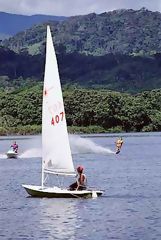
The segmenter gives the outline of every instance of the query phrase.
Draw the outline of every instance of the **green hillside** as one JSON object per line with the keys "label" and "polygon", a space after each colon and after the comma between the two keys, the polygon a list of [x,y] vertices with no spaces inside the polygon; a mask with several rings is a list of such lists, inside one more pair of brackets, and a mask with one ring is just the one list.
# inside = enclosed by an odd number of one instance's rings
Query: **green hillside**
{"label": "green hillside", "polygon": [[[120,10],[104,13],[98,15],[93,13],[88,15],[71,17],[63,21],[59,22],[54,21],[49,23],[53,32],[54,40],[58,61],[62,85],[69,85],[74,84],[82,87],[99,89],[103,88],[116,91],[134,93],[161,88],[161,43],[160,39],[161,35],[161,13],[148,11],[144,8],[138,11],[132,10]],[[8,90],[35,84],[39,82],[43,81],[45,52],[46,30],[46,23],[40,25],[36,25],[25,31],[17,34],[8,40],[2,41],[0,51],[0,87]]]}
{"label": "green hillside", "polygon": [[[62,22],[51,22],[49,23],[53,31],[54,39],[56,45],[62,45],[68,53],[75,52],[89,54],[97,56],[104,55],[111,53],[129,54],[150,55],[161,51],[161,13],[157,12],[152,12],[143,8],[137,11],[132,9],[128,10],[120,10],[99,14],[100,15],[94,13],[87,15],[71,17]],[[25,49],[34,54],[42,51],[46,33],[46,23],[41,25],[37,25],[23,32],[19,33],[12,38],[3,42],[5,46],[18,52]],[[32,52],[33,47],[34,51]]]}
{"label": "green hillside", "polygon": [[[134,93],[161,88],[161,54],[156,54],[150,57],[132,56],[116,54],[110,54],[102,56],[88,56],[76,53],[67,54],[60,51],[57,55],[61,80],[62,85],[72,85],[74,84],[82,87],[91,88],[103,88],[116,91]],[[16,89],[20,87],[29,86],[37,83],[43,81],[44,67],[44,63],[45,55],[36,55],[32,56],[25,53],[18,54],[8,49],[0,48],[0,87],[7,90]]]}

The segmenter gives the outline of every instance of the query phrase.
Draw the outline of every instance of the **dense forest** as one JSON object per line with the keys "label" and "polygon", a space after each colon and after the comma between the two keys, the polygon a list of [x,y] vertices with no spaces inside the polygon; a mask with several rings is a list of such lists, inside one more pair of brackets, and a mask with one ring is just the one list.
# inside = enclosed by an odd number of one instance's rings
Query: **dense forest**
{"label": "dense forest", "polygon": [[[97,56],[104,55],[111,53],[129,54],[150,55],[161,51],[161,13],[149,11],[143,8],[139,10],[131,10],[133,9],[125,10],[117,10],[100,14],[91,13],[91,14],[79,16],[75,16],[68,18],[64,21],[60,22],[56,21],[50,21],[49,23],[53,32],[55,45],[62,45],[67,53],[71,53],[74,52],[93,55]],[[42,52],[46,36],[46,23],[42,24],[36,25],[31,28],[17,34],[13,37],[2,42],[3,45],[17,52],[23,51],[27,51],[32,54],[38,53]]]}
{"label": "dense forest", "polygon": [[[62,85],[72,85],[74,84],[82,87],[99,89],[103,88],[116,91],[132,93],[142,92],[143,91],[161,88],[161,55],[160,53],[150,56],[132,56],[117,54],[109,54],[102,56],[93,56],[89,55],[87,56],[82,54],[76,53],[67,54],[62,50],[57,53],[58,61]],[[18,54],[8,49],[1,47],[0,50],[0,88],[11,90],[25,86],[30,86],[39,82],[43,81],[44,63],[45,55],[31,55],[24,53]]]}
{"label": "dense forest", "polygon": [[[113,132],[146,131],[161,131],[161,90],[156,90],[144,92],[135,96],[128,94],[108,91],[106,90],[90,90],[79,88],[70,88],[66,86],[63,91],[66,115],[68,125],[71,132]],[[21,134],[32,133],[41,133],[42,99],[42,86],[40,84],[29,89],[17,90],[11,93],[4,92],[0,92],[1,97],[0,100],[0,134],[17,133]]]}

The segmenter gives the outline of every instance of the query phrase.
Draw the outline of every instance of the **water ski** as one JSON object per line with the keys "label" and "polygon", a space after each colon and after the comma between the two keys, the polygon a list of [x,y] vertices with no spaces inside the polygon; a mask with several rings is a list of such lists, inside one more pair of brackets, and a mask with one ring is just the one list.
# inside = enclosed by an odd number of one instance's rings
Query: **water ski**
{"label": "water ski", "polygon": [[119,154],[120,152],[120,150],[118,150],[117,149],[116,154]]}

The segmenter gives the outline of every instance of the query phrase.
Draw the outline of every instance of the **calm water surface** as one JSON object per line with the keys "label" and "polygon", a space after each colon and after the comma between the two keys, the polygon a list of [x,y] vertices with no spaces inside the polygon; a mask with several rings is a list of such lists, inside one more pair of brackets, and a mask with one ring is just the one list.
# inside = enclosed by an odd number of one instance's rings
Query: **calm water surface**
{"label": "calm water surface", "polygon": [[[19,144],[21,154],[19,159],[7,159],[4,155],[12,141],[10,138],[0,137],[0,221],[0,239],[47,239],[94,240],[98,239],[143,240],[161,239],[161,136],[160,132],[147,134],[124,134],[123,136],[125,143],[119,155],[109,154],[103,152],[96,153],[98,145],[109,149],[114,150],[114,145],[117,135],[88,135],[84,136],[81,148],[75,145],[73,151],[74,165],[76,166],[80,163],[85,166],[87,176],[89,185],[105,190],[104,196],[96,199],[41,199],[28,197],[21,184],[40,184],[41,166],[40,150],[41,146],[41,139],[39,136],[35,137],[21,137],[16,139]],[[35,157],[31,159],[32,153]],[[71,145],[75,144],[71,140]]]}

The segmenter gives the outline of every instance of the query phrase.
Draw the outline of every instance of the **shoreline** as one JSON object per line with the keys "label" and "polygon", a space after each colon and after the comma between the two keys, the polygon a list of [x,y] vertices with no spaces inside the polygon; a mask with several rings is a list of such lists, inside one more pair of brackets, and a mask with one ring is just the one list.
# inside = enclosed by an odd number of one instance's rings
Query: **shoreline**
{"label": "shoreline", "polygon": [[[134,133],[139,133],[138,131],[130,131],[128,132],[124,131],[120,128],[113,128],[106,130],[108,129],[103,129],[102,127],[98,126],[79,127],[75,126],[68,126],[68,133],[71,134],[111,134],[119,134]],[[42,130],[42,129],[41,125],[29,125],[25,126],[21,126],[10,128],[8,128],[0,127],[0,136],[24,136],[37,135],[41,134]],[[152,132],[154,132],[154,131],[140,131],[140,133]],[[156,131],[155,132],[159,132],[160,131]]]}

